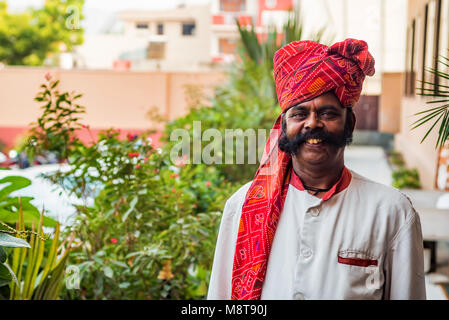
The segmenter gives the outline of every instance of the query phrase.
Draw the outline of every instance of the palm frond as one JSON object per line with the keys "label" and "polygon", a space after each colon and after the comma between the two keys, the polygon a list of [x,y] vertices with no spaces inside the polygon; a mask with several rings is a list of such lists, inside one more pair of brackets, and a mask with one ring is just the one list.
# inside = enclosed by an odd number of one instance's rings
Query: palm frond
{"label": "palm frond", "polygon": [[[426,104],[432,105],[433,104],[441,104],[441,105],[413,114],[416,116],[420,116],[420,118],[411,124],[413,130],[427,123],[432,120],[436,119],[423,137],[421,143],[427,138],[430,133],[436,126],[439,122],[438,135],[435,147],[443,146],[449,137],[449,86],[440,83],[442,78],[443,79],[449,80],[449,75],[447,72],[433,68],[425,68],[425,72],[434,76],[431,81],[417,80],[418,83],[421,83],[421,87],[416,88],[417,90],[417,95],[425,97],[435,98],[426,102]],[[449,67],[449,58],[442,56],[440,56],[435,59],[441,66]]]}

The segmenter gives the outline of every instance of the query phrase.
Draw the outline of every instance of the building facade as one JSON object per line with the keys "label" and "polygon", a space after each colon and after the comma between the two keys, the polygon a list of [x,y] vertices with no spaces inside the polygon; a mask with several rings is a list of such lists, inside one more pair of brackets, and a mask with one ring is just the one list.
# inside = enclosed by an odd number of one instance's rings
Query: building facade
{"label": "building facade", "polygon": [[91,35],[86,35],[84,44],[77,49],[78,66],[90,69],[105,69],[147,71],[203,71],[212,70],[219,65],[234,61],[239,37],[236,20],[243,26],[255,25],[257,33],[263,33],[266,26],[273,24],[280,26],[285,22],[288,16],[288,11],[294,7],[294,0],[212,0],[208,3],[200,5],[183,5],[167,10],[132,10],[119,12],[116,17],[116,25],[120,24],[120,32],[115,32]]}
{"label": "building facade", "polygon": [[[417,113],[438,105],[426,103],[435,99],[420,95],[427,92],[421,89],[432,89],[430,85],[421,83],[421,81],[433,82],[432,74],[425,70],[432,68],[441,71],[448,72],[448,68],[437,61],[449,56],[449,0],[409,0],[407,15],[407,32],[406,36],[407,42],[405,62],[405,74],[401,101],[399,131],[396,135],[395,140],[396,149],[403,154],[408,166],[417,168],[424,188],[429,189],[449,190],[449,175],[448,171],[449,159],[449,150],[447,146],[440,148],[435,147],[438,135],[438,126],[429,134],[424,142],[420,142],[435,121],[431,121],[424,125],[412,130],[413,123],[420,118]],[[448,90],[443,87],[449,85],[448,79],[438,78],[439,90]]]}

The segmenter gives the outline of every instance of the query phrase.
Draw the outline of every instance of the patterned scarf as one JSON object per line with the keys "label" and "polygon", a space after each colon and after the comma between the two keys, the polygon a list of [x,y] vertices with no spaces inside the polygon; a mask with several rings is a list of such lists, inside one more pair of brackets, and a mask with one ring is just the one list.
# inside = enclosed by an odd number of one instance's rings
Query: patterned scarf
{"label": "patterned scarf", "polygon": [[[278,140],[281,134],[281,114],[276,121],[271,131],[258,169],[244,201],[239,227],[233,266],[231,300],[253,300],[260,299],[272,243],[288,189],[292,165],[291,156],[279,150],[278,145]],[[365,75],[370,76],[374,74],[374,59],[368,51],[368,46],[363,40],[347,39],[329,47],[312,41],[295,41],[283,47],[276,52],[274,58],[274,75],[278,100],[283,112],[298,103],[310,100],[329,91],[333,91],[344,107],[352,107],[359,100]]]}

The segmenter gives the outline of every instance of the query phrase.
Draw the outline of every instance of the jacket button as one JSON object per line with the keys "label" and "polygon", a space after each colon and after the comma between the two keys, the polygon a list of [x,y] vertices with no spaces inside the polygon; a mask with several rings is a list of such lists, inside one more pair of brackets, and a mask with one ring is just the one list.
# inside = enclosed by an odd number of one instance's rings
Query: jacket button
{"label": "jacket button", "polygon": [[296,292],[293,297],[295,300],[304,300],[304,295],[300,292]]}
{"label": "jacket button", "polygon": [[309,248],[306,247],[301,249],[301,253],[304,258],[310,258],[308,257],[312,256],[312,250]]}
{"label": "jacket button", "polygon": [[308,211],[310,215],[315,217],[319,215],[320,210],[317,208],[310,208]]}

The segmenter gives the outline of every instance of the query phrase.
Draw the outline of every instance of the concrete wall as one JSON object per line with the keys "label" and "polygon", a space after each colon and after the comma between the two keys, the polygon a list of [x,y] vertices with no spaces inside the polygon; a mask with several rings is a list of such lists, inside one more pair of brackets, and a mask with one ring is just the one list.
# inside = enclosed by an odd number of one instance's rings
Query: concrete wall
{"label": "concrete wall", "polygon": [[[403,154],[406,163],[409,168],[417,168],[419,172],[422,185],[424,189],[435,189],[436,185],[437,169],[439,150],[434,147],[438,136],[438,130],[436,126],[431,134],[421,143],[422,139],[434,121],[430,122],[425,125],[412,130],[412,123],[421,117],[413,115],[433,106],[426,103],[429,99],[414,95],[409,96],[405,96],[402,89],[399,130],[395,137],[395,148]],[[422,80],[422,60],[423,49],[424,9],[429,0],[408,0],[407,26],[411,26],[413,18],[417,20],[417,24],[415,50],[415,62],[416,80]],[[443,37],[448,37],[448,30],[442,30]],[[415,82],[415,87],[419,86],[419,82]]]}
{"label": "concrete wall", "polygon": [[129,128],[143,130],[151,128],[159,129],[163,127],[146,114],[154,107],[159,114],[170,120],[174,119],[187,113],[189,100],[188,92],[194,92],[198,95],[211,96],[214,91],[214,87],[226,80],[224,74],[216,72],[198,73],[134,72],[94,71],[66,70],[41,68],[18,68],[12,67],[0,70],[0,127],[17,128],[23,128],[37,119],[40,114],[40,104],[33,100],[41,85],[44,81],[44,75],[49,71],[54,78],[61,80],[60,91],[73,91],[84,94],[78,104],[85,106],[87,112],[83,116],[83,123],[87,124],[94,128],[108,128],[112,126],[118,128]]}
{"label": "concrete wall", "polygon": [[386,133],[398,133],[400,130],[400,119],[401,101],[404,90],[403,88],[404,84],[404,73],[382,73],[382,94],[380,95],[379,112],[379,131]]}
{"label": "concrete wall", "polygon": [[435,143],[437,139],[437,130],[432,132],[423,143],[420,143],[429,128],[429,124],[412,130],[411,124],[419,118],[413,114],[430,107],[425,105],[426,99],[418,98],[411,98],[406,97],[402,98],[401,111],[400,132],[395,135],[395,149],[402,153],[408,167],[418,169],[423,189],[435,189],[438,155],[438,149],[435,149]]}

